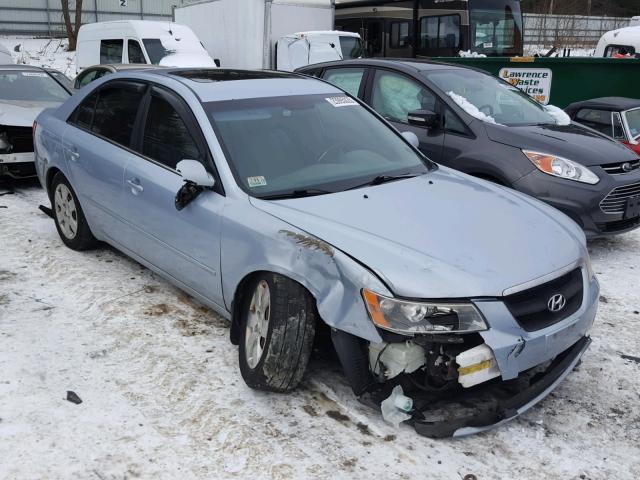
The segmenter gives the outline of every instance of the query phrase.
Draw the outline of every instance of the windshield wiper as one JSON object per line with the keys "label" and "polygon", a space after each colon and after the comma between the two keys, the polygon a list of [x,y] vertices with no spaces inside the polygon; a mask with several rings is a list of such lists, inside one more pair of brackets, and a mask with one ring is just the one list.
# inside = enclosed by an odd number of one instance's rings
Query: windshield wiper
{"label": "windshield wiper", "polygon": [[319,189],[312,188],[310,189],[299,189],[288,192],[274,194],[257,197],[264,200],[271,200],[293,198],[301,198],[326,194],[335,193],[331,191]]}
{"label": "windshield wiper", "polygon": [[389,182],[403,179],[412,178],[423,174],[421,173],[404,173],[406,174],[394,175],[379,175],[368,181],[362,184],[351,187],[346,190],[351,190],[361,188],[367,186],[374,186]]}

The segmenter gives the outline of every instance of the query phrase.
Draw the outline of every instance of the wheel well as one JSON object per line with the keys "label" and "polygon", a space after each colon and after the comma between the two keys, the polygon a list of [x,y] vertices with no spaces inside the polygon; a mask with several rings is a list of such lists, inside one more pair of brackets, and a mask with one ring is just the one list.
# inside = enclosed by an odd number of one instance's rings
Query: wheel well
{"label": "wheel well", "polygon": [[53,180],[53,179],[57,173],[58,173],[62,171],[56,167],[52,167],[47,171],[45,183],[46,187],[47,194],[51,197],[51,184]]}
{"label": "wheel well", "polygon": [[[231,306],[231,318],[230,339],[232,344],[238,345],[240,340],[240,320],[241,310],[247,291],[247,286],[253,282],[255,278],[262,274],[272,274],[283,275],[279,273],[266,270],[259,270],[247,274],[238,284],[235,291]],[[315,303],[315,298],[311,292],[303,285],[301,285],[314,300]],[[297,283],[300,283],[290,277],[286,277]],[[317,317],[320,318],[318,313],[316,312]]]}

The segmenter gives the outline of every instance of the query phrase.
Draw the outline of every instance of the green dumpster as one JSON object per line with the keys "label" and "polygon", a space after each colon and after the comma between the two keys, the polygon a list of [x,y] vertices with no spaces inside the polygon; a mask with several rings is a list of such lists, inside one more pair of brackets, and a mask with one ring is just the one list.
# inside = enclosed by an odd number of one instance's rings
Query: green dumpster
{"label": "green dumpster", "polygon": [[463,57],[433,58],[440,61],[481,69],[500,77],[519,87],[544,104],[551,104],[563,108],[573,102],[600,97],[613,96],[640,98],[640,59],[623,59],[580,57],[554,58],[538,57],[499,57],[485,58]]}

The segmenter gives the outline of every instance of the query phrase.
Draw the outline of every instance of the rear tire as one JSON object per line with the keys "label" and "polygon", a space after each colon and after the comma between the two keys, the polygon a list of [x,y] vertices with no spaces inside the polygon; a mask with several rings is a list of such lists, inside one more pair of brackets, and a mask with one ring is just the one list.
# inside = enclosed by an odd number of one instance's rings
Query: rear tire
{"label": "rear tire", "polygon": [[240,324],[239,361],[241,374],[247,385],[254,389],[278,392],[287,392],[293,390],[301,380],[305,371],[312,349],[315,332],[316,312],[314,300],[304,287],[298,283],[281,275],[270,273],[264,273],[257,276],[244,293]]}
{"label": "rear tire", "polygon": [[51,183],[51,203],[55,225],[60,237],[65,245],[74,250],[81,251],[96,247],[97,241],[91,232],[77,197],[73,189],[66,178],[61,173],[57,173],[54,177]]}

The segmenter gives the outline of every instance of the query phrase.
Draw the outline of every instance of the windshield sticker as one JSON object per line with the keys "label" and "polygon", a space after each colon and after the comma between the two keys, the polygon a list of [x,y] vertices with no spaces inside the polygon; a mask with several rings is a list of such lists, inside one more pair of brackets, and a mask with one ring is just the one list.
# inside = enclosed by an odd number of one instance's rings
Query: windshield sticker
{"label": "windshield sticker", "polygon": [[335,107],[352,106],[357,106],[359,103],[349,97],[345,96],[340,96],[338,97],[329,97],[324,99]]}
{"label": "windshield sticker", "polygon": [[267,184],[266,180],[264,176],[254,176],[250,177],[247,177],[247,181],[250,188],[260,187],[262,186],[266,186]]}
{"label": "windshield sticker", "polygon": [[42,77],[46,78],[47,76],[47,74],[43,72],[21,72],[22,76],[29,77]]}

